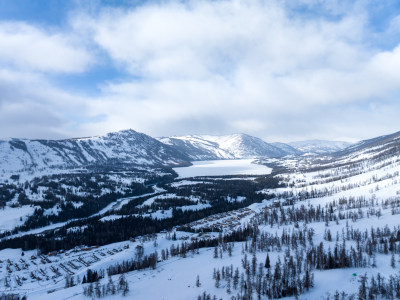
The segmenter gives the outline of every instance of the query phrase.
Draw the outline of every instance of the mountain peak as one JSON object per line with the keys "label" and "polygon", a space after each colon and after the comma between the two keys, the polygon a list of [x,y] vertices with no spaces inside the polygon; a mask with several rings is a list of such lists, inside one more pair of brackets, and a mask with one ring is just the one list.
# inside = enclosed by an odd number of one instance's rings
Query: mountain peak
{"label": "mountain peak", "polygon": [[46,169],[50,168],[55,169],[82,168],[94,165],[98,167],[104,165],[110,166],[117,165],[166,166],[170,165],[174,166],[188,163],[189,158],[178,151],[145,134],[137,132],[131,129],[127,129],[102,136],[72,139],[62,140],[27,140],[12,139],[0,142],[0,170],[7,172],[12,172],[36,169]]}

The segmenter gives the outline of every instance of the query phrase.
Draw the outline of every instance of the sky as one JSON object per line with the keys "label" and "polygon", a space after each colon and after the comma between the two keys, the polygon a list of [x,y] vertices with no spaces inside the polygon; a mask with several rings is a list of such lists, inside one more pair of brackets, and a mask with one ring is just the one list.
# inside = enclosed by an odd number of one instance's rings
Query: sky
{"label": "sky", "polygon": [[247,133],[271,142],[285,142],[310,139],[321,139],[355,141],[400,131],[400,1],[279,0],[185,1],[128,1],[0,0],[0,137],[57,139],[98,135],[130,128],[156,137],[178,135]]}

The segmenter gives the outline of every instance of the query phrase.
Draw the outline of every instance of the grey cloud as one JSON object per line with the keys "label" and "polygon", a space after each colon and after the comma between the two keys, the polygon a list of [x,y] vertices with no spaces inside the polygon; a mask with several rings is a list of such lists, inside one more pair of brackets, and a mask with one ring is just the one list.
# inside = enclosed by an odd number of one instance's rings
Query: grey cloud
{"label": "grey cloud", "polygon": [[59,130],[69,124],[62,116],[55,114],[52,110],[42,106],[31,103],[19,103],[17,104],[8,104],[2,107],[0,111],[0,136],[3,137],[37,138],[50,138],[57,139],[67,137]]}

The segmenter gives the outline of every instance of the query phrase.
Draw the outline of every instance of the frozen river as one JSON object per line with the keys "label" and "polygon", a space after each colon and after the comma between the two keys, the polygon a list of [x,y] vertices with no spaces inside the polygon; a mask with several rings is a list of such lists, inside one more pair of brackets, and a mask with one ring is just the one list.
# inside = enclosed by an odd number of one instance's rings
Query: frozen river
{"label": "frozen river", "polygon": [[253,159],[241,159],[237,160],[223,160],[203,161],[199,161],[193,162],[192,166],[187,167],[173,168],[178,174],[180,178],[202,176],[212,176],[235,175],[263,175],[271,173],[272,169],[263,165],[255,164],[252,163]]}

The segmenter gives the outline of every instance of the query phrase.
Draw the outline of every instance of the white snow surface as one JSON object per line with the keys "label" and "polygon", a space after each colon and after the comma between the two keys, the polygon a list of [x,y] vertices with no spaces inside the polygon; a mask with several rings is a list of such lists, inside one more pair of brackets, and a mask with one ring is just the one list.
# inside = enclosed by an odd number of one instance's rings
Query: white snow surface
{"label": "white snow surface", "polygon": [[0,209],[0,232],[12,230],[15,226],[22,225],[26,220],[26,218],[34,213],[35,207],[32,207],[28,205],[25,205],[25,206],[13,208],[8,206],[4,207],[4,209]]}

